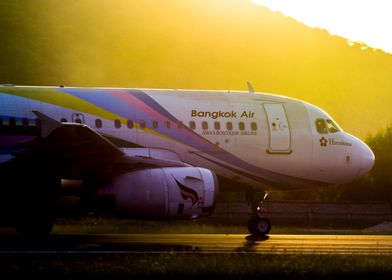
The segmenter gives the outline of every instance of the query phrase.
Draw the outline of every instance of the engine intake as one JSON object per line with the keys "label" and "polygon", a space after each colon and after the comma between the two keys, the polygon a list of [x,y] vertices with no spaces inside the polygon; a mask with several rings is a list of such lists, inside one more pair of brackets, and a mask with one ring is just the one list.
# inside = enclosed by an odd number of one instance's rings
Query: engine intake
{"label": "engine intake", "polygon": [[113,210],[119,214],[135,218],[154,219],[194,219],[211,215],[215,208],[218,185],[217,179],[214,173],[208,169],[193,167],[174,167],[172,168],[164,168],[144,169],[122,174],[114,177],[110,184],[100,188],[96,193],[97,198],[111,197],[113,202]]}

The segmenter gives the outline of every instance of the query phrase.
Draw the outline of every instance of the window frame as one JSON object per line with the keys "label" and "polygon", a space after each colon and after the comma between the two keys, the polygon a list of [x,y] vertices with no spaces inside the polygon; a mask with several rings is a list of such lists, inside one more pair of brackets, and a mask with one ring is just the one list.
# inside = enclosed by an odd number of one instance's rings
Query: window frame
{"label": "window frame", "polygon": [[102,120],[98,118],[96,119],[95,120],[95,127],[98,128],[102,128],[103,124]]}
{"label": "window frame", "polygon": [[147,124],[145,120],[140,120],[139,122],[139,126],[141,129],[145,129],[147,126]]}
{"label": "window frame", "polygon": [[134,121],[132,120],[127,120],[127,128],[129,129],[133,129],[134,127]]}
{"label": "window frame", "polygon": [[258,130],[258,126],[256,122],[251,122],[251,126],[250,124],[251,128],[252,131],[257,131]]}
{"label": "window frame", "polygon": [[315,124],[316,130],[319,134],[328,134],[328,128],[326,122],[324,118],[318,118],[315,120]]}
{"label": "window frame", "polygon": [[192,121],[189,122],[189,125],[190,129],[195,130],[196,128],[196,122],[192,120]]}
{"label": "window frame", "polygon": [[165,127],[166,129],[170,129],[171,127],[171,122],[169,121],[165,121]]}
{"label": "window frame", "polygon": [[116,129],[120,129],[121,127],[121,121],[117,119],[115,119],[114,122],[114,126]]}
{"label": "window frame", "polygon": [[[327,129],[329,133],[336,133],[341,131],[341,130],[337,124],[332,120],[331,119],[327,119],[325,120],[327,128]],[[331,126],[331,127],[329,126],[330,124]]]}

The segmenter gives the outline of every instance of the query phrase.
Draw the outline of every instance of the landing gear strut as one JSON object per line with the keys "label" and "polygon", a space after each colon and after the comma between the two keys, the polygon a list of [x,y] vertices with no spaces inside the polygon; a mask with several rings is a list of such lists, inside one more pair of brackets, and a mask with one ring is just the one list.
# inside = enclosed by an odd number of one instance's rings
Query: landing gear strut
{"label": "landing gear strut", "polygon": [[252,211],[251,219],[248,224],[248,229],[251,234],[256,235],[262,236],[266,235],[270,232],[271,228],[271,224],[269,220],[265,217],[265,213],[262,209],[262,205],[269,193],[265,192],[263,196],[262,193],[253,190],[247,194],[247,200],[251,203],[251,207]]}

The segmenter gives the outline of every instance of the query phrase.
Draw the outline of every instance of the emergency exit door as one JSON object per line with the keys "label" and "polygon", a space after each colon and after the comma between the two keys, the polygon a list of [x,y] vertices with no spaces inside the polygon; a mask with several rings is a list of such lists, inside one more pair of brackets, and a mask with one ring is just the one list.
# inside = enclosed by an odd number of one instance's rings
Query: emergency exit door
{"label": "emergency exit door", "polygon": [[287,118],[285,110],[282,104],[264,104],[265,109],[268,121],[269,129],[269,147],[267,150],[268,153],[275,154],[289,154],[292,152],[291,147],[291,140],[290,129]]}

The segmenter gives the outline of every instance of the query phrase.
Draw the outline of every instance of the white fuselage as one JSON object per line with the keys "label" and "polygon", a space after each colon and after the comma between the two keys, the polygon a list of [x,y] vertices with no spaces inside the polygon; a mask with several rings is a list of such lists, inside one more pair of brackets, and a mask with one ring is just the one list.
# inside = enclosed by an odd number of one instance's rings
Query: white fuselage
{"label": "white fuselage", "polygon": [[[176,154],[181,161],[213,170],[217,175],[232,181],[264,189],[293,189],[314,185],[325,185],[349,182],[370,170],[374,162],[374,155],[365,143],[340,129],[323,110],[302,101],[270,94],[218,91],[130,89],[94,89],[19,87],[0,87],[0,115],[3,119],[1,126],[9,125],[13,117],[20,126],[23,118],[30,120],[34,119],[33,111],[38,111],[58,121],[81,122],[101,133],[143,147],[163,149]],[[0,136],[0,149],[13,144],[8,134]],[[30,122],[28,126],[35,125]]]}

